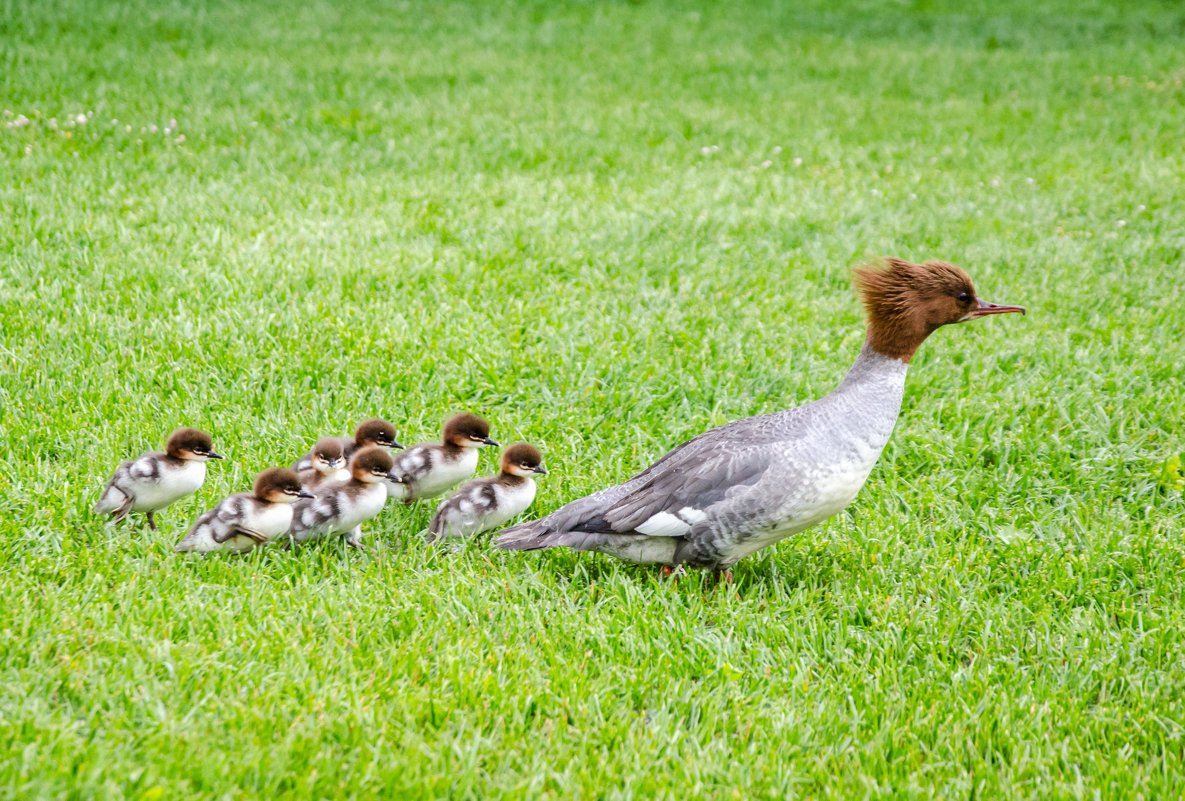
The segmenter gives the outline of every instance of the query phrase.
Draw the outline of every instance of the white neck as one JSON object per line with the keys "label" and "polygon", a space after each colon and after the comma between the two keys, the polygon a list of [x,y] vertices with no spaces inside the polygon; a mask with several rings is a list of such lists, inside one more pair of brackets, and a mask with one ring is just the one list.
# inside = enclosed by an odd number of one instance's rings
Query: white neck
{"label": "white neck", "polygon": [[865,438],[868,443],[879,450],[886,443],[900,411],[908,365],[901,360],[882,355],[865,343],[856,360],[840,384],[825,400],[835,414],[847,422]]}

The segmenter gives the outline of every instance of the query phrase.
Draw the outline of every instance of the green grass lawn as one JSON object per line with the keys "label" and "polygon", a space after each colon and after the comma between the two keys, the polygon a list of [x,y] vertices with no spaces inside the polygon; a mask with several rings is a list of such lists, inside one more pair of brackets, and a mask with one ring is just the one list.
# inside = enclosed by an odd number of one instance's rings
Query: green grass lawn
{"label": "green grass lawn", "polygon": [[[644,2],[495,4],[8,1],[0,9],[0,796],[8,798],[407,798],[1166,797],[1185,786],[1185,484],[1172,461],[1185,453],[1185,146],[1185,10],[1173,2],[995,2],[673,4]],[[879,254],[962,264],[988,300],[1027,304],[1030,313],[939,331],[914,360],[898,430],[859,499],[840,517],[740,563],[732,589],[695,574],[674,582],[596,554],[496,552],[483,539],[452,550],[425,547],[420,536],[433,507],[389,508],[369,526],[370,556],[333,544],[233,558],[180,558],[171,549],[201,510],[364,416],[385,415],[406,442],[428,439],[458,409],[487,415],[496,439],[537,443],[550,466],[531,515],[626,478],[672,446],[713,425],[802,403],[830,391],[856,356],[863,334],[849,269]],[[117,461],[160,444],[180,424],[210,430],[220,453],[201,492],[162,513],[162,528],[108,527],[89,510]]]}

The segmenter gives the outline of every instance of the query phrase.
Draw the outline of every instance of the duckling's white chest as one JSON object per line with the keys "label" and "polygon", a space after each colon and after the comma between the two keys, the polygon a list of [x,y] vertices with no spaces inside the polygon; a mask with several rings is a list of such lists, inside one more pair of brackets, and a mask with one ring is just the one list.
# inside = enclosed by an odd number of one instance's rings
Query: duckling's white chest
{"label": "duckling's white chest", "polygon": [[331,533],[341,533],[349,531],[363,522],[375,516],[381,512],[388,496],[385,486],[381,483],[375,483],[352,495],[348,495],[344,493],[340,497],[340,514],[337,521],[332,524]]}
{"label": "duckling's white chest", "polygon": [[497,490],[498,504],[486,521],[486,525],[499,525],[508,521],[527,509],[534,500],[537,489],[536,483],[530,479],[516,485],[506,486],[498,486]]}
{"label": "duckling's white chest", "polygon": [[434,497],[472,476],[476,469],[478,461],[478,452],[476,448],[465,448],[454,458],[450,459],[444,454],[438,455],[434,464],[420,476],[414,477],[415,497],[420,499]]}
{"label": "duckling's white chest", "polygon": [[170,465],[162,467],[159,478],[155,481],[140,481],[135,490],[135,498],[132,509],[138,512],[154,511],[167,506],[179,499],[196,492],[203,485],[206,474],[206,463],[199,461],[185,461],[181,465],[175,466]]}
{"label": "duckling's white chest", "polygon": [[293,517],[293,511],[292,504],[284,503],[276,503],[272,504],[264,504],[253,513],[245,523],[245,527],[258,532],[269,539],[274,539],[287,533],[290,529]]}

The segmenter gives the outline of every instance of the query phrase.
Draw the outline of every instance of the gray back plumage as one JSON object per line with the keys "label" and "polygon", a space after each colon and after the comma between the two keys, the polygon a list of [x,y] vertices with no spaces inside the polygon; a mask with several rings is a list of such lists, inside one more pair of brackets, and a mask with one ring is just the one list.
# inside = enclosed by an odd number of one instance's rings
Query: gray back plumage
{"label": "gray back plumage", "polygon": [[215,542],[221,543],[226,541],[244,521],[253,507],[260,502],[250,493],[243,492],[231,495],[216,506],[201,515],[181,541],[177,544],[176,549],[180,551],[188,550],[191,545],[208,535]]}
{"label": "gray back plumage", "polygon": [[[652,551],[659,562],[675,551],[696,562],[711,563],[714,554],[759,531],[773,530],[818,503],[818,494],[835,476],[875,461],[893,428],[901,404],[906,365],[865,348],[839,387],[824,398],[793,409],[747,418],[710,430],[676,448],[627,482],[569,503],[547,517],[504,530],[496,543],[499,547],[524,550],[563,546],[612,552]],[[655,541],[668,537],[679,541],[670,545]]]}

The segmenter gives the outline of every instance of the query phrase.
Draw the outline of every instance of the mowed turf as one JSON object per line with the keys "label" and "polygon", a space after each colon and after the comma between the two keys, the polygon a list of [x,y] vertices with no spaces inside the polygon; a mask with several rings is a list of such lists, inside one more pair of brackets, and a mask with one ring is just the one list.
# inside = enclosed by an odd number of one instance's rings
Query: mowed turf
{"label": "mowed turf", "polygon": [[[1165,797],[1185,784],[1185,478],[1185,376],[1184,12],[1175,4],[973,2],[734,4],[105,3],[55,1],[0,6],[0,727],[0,796],[16,798],[406,798]],[[484,538],[456,548],[426,548],[420,536],[433,507],[389,508],[366,528],[368,555],[333,544],[233,558],[179,557],[171,549],[202,509],[367,415],[392,419],[404,442],[433,438],[446,415],[464,409],[488,416],[497,440],[535,442],[548,460],[533,516],[623,479],[707,426],[799,404],[830,391],[856,356],[863,334],[849,268],[879,254],[963,264],[988,300],[1027,304],[1030,313],[938,331],[913,362],[899,426],[864,491],[843,515],[741,563],[732,588],[695,573],[676,581],[595,554],[495,552]],[[162,530],[108,526],[89,511],[110,470],[185,424],[209,430],[220,453],[201,492],[161,513]]]}

